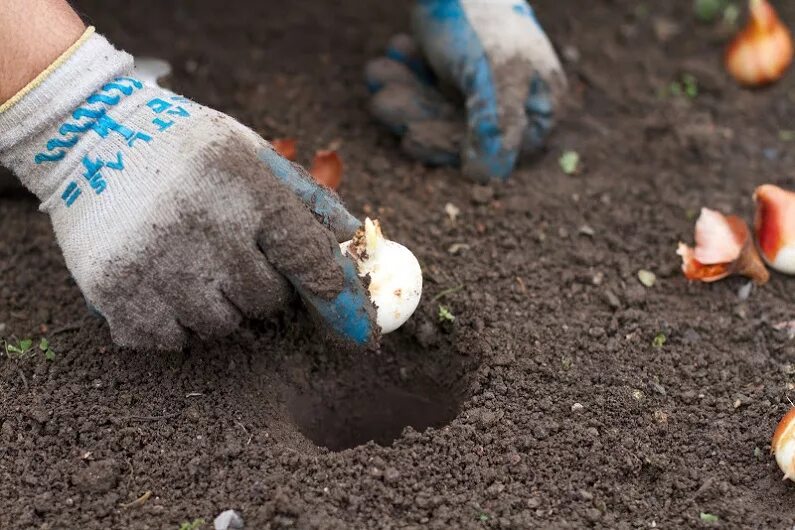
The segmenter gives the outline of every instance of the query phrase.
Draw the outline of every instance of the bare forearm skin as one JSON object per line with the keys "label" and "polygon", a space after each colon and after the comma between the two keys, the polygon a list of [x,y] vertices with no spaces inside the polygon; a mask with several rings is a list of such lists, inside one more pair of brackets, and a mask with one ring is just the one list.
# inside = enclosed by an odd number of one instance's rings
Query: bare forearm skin
{"label": "bare forearm skin", "polygon": [[0,104],[10,99],[47,68],[66,50],[80,38],[86,27],[79,17],[65,0],[0,0]]}

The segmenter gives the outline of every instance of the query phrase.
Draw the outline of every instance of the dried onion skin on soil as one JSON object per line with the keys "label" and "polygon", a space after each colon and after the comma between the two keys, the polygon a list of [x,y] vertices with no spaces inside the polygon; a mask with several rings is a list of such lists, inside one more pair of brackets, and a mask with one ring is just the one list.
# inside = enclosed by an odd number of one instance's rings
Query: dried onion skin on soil
{"label": "dried onion skin on soil", "polygon": [[737,216],[727,216],[717,211],[703,207],[695,227],[695,248],[680,242],[676,253],[682,257],[682,269],[686,279],[707,282],[713,282],[735,274],[748,277],[761,286],[769,280],[769,275],[756,249],[747,224]]}
{"label": "dried onion skin on soil", "polygon": [[756,203],[755,228],[756,236],[761,254],[764,259],[771,268],[786,274],[795,274],[795,193],[770,184],[765,184],[757,188],[754,194],[754,199]]}
{"label": "dried onion skin on soil", "polygon": [[747,26],[736,36],[727,49],[725,60],[727,71],[741,84],[747,86],[762,86],[776,81],[782,77],[791,63],[793,56],[793,44],[790,32],[781,21],[772,5],[766,0],[749,0],[750,17]]}
{"label": "dried onion skin on soil", "polygon": [[784,473],[784,479],[795,480],[795,407],[792,407],[779,423],[775,431],[771,444],[771,450],[775,457],[778,465]]}

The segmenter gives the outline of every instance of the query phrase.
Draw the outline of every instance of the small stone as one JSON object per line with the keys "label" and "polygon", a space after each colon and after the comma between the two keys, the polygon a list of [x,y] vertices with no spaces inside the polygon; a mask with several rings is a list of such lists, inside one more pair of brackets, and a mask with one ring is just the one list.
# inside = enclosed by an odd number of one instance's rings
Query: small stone
{"label": "small stone", "polygon": [[584,235],[590,237],[594,237],[595,233],[594,229],[588,225],[581,225],[578,230],[579,234]]}
{"label": "small stone", "polygon": [[458,207],[451,203],[447,203],[444,208],[444,210],[450,220],[451,223],[455,223],[461,211]]}
{"label": "small stone", "polygon": [[645,269],[640,269],[637,274],[639,280],[645,287],[649,288],[655,285],[656,281],[656,275],[652,272]]}
{"label": "small stone", "polygon": [[741,301],[745,301],[749,298],[754,286],[753,282],[749,280],[749,282],[740,287],[738,291],[738,299]]}
{"label": "small stone", "polygon": [[214,530],[239,530],[244,528],[244,522],[241,516],[234,510],[229,509],[223,512],[216,517],[214,521]]}
{"label": "small stone", "polygon": [[573,413],[577,413],[583,410],[585,406],[580,403],[575,403],[571,406],[571,410]]}
{"label": "small stone", "polygon": [[633,398],[637,401],[641,401],[645,399],[645,395],[642,391],[638,389],[633,389],[632,394]]}
{"label": "small stone", "polygon": [[454,255],[461,253],[471,248],[469,244],[463,243],[453,243],[447,250],[449,254]]}

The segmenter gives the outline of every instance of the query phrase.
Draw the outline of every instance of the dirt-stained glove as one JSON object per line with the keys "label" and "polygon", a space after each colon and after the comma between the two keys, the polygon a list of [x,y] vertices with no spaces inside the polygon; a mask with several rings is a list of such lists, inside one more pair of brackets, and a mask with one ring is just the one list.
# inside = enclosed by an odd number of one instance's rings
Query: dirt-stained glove
{"label": "dirt-stained glove", "polygon": [[317,186],[302,169],[279,156],[265,140],[230,117],[157,87],[147,86],[131,76],[133,59],[90,30],[52,66],[0,109],[0,164],[13,169],[24,185],[41,199],[41,209],[49,214],[68,267],[90,305],[107,319],[115,343],[138,348],[176,349],[183,345],[189,331],[202,337],[219,336],[233,331],[244,317],[265,318],[285,307],[294,286],[316,315],[338,335],[360,345],[370,342],[375,336],[374,309],[351,261],[342,256],[337,242],[349,239],[360,223],[347,212],[333,192]]}
{"label": "dirt-stained glove", "polygon": [[566,80],[557,55],[525,0],[416,0],[413,11],[414,39],[401,34],[390,41],[386,57],[369,62],[366,73],[368,85],[374,95],[370,105],[373,115],[401,137],[403,148],[411,155],[427,163],[461,165],[464,173],[478,180],[506,179],[512,171],[520,152],[531,152],[541,147],[553,124],[554,115],[566,86]]}

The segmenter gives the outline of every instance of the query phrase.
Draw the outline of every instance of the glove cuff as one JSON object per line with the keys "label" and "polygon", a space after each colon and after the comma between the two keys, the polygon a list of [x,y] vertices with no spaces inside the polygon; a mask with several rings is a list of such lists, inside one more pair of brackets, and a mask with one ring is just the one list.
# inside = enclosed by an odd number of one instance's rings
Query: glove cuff
{"label": "glove cuff", "polygon": [[43,200],[49,196],[58,184],[55,168],[57,162],[67,157],[68,152],[96,122],[96,118],[124,94],[121,90],[108,93],[109,83],[121,76],[129,75],[133,68],[133,57],[116,49],[103,37],[94,33],[94,28],[90,26],[77,42],[68,49],[47,69],[10,100],[0,107],[0,163],[13,171],[25,186]]}

